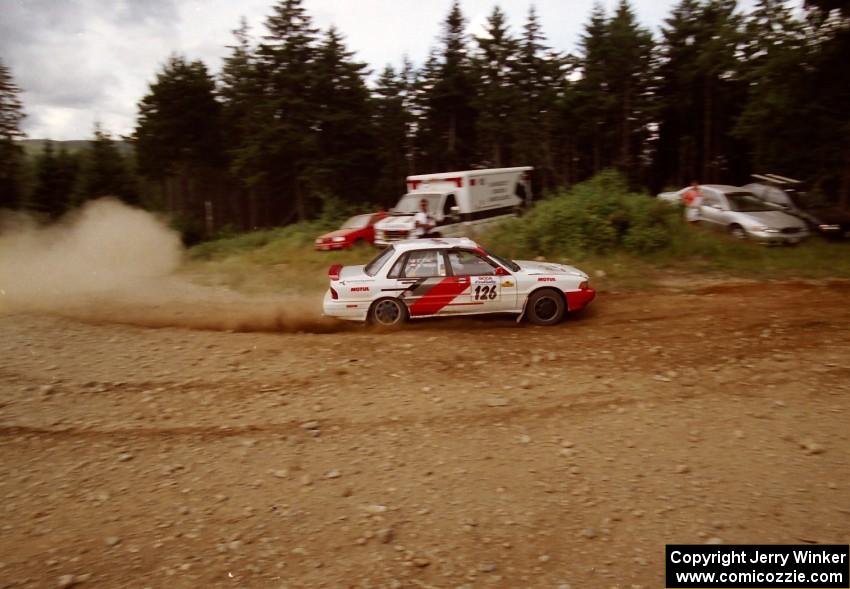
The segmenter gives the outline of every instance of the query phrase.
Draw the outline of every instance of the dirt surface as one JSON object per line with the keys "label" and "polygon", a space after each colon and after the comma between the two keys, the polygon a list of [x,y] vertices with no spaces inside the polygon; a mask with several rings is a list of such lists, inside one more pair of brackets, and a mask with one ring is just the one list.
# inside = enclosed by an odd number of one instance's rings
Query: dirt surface
{"label": "dirt surface", "polygon": [[554,329],[517,326],[511,319],[430,322],[388,335],[362,329],[335,333],[245,333],[97,323],[33,314],[0,315],[0,587],[198,588],[479,587],[533,588],[662,587],[664,543],[785,543],[850,542],[850,283],[744,283],[637,293],[604,293],[590,310]]}

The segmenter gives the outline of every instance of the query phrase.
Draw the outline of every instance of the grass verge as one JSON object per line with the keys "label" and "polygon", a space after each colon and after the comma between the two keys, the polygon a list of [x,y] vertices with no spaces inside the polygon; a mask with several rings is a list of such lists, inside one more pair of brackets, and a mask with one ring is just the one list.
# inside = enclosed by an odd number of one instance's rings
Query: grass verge
{"label": "grass verge", "polygon": [[[606,253],[575,253],[522,251],[513,244],[503,242],[504,234],[485,234],[479,241],[494,252],[518,259],[533,259],[541,256],[549,260],[572,264],[589,273],[595,285],[605,290],[635,290],[657,287],[672,278],[719,279],[725,278],[767,280],[850,278],[850,243],[830,242],[813,237],[794,247],[768,247],[753,243],[740,242],[700,227],[682,226],[674,226],[669,248],[645,254],[636,254],[617,250]],[[374,247],[363,247],[337,252],[318,252],[313,249],[313,240],[325,229],[308,223],[277,230],[256,232],[202,244],[189,250],[184,270],[200,283],[225,286],[250,293],[273,292],[285,293],[320,292],[327,287],[327,268],[339,262],[346,265],[367,263],[378,251]]]}
{"label": "grass verge", "polygon": [[[543,259],[576,265],[590,274],[597,287],[612,290],[650,288],[668,282],[670,277],[700,279],[741,278],[763,280],[850,278],[850,242],[829,242],[813,236],[795,247],[770,247],[734,239],[701,226],[689,226],[684,220],[681,210],[643,194],[629,192],[624,179],[615,172],[606,171],[568,191],[555,192],[536,204],[524,217],[507,220],[480,237],[478,241],[493,252],[514,259]],[[327,286],[326,270],[330,264],[364,264],[376,254],[375,248],[366,247],[340,252],[318,252],[313,249],[314,238],[336,226],[332,220],[294,224],[283,228],[243,234],[201,244],[190,249],[186,269],[204,283],[222,285],[248,292],[288,292],[323,291]]]}

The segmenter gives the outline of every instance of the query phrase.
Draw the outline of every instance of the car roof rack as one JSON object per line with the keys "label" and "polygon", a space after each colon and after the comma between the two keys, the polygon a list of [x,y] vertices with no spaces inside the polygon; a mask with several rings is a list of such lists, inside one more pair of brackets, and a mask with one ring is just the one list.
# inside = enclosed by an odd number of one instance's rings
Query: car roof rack
{"label": "car roof rack", "polygon": [[770,183],[774,183],[777,181],[772,178],[768,176],[759,174],[751,174],[751,177],[755,179],[765,181]]}
{"label": "car roof rack", "polygon": [[786,183],[795,184],[800,184],[802,181],[775,174],[767,174],[767,176]]}
{"label": "car roof rack", "polygon": [[767,173],[765,174],[752,174],[753,178],[775,184],[800,184],[802,181],[783,176],[776,174]]}

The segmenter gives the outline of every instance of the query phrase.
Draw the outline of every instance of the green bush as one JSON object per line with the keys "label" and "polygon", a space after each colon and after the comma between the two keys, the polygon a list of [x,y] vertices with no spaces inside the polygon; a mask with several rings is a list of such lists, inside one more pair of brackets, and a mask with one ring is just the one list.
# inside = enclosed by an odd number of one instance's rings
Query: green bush
{"label": "green bush", "polygon": [[576,185],[572,190],[554,193],[535,205],[523,218],[504,222],[486,237],[490,246],[511,255],[546,255],[583,256],[589,254],[602,254],[618,250],[641,254],[657,251],[666,248],[671,242],[671,226],[678,222],[678,210],[645,195],[629,192],[625,181],[616,171],[606,171],[585,182]]}

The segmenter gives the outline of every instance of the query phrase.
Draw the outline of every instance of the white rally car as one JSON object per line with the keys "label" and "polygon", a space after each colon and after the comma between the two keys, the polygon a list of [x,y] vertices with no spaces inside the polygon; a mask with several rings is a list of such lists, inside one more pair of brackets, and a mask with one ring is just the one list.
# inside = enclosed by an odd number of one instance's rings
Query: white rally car
{"label": "white rally car", "polygon": [[496,313],[518,314],[518,321],[524,317],[536,325],[552,325],[558,323],[566,313],[580,310],[594,299],[595,291],[589,286],[587,274],[573,267],[554,263],[506,260],[487,252],[468,238],[439,238],[401,241],[386,249],[366,265],[354,266],[333,265],[329,270],[330,287],[323,298],[324,315],[356,321],[367,321],[382,327],[398,326],[410,318]]}

